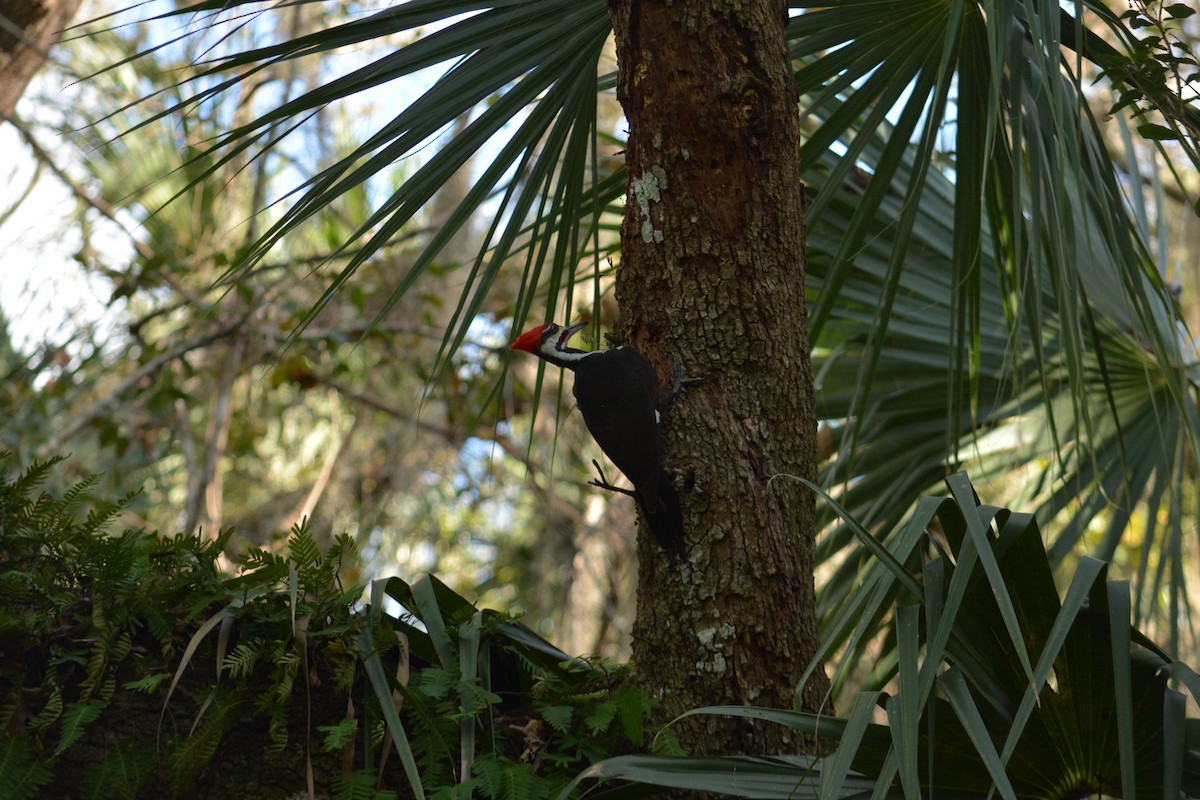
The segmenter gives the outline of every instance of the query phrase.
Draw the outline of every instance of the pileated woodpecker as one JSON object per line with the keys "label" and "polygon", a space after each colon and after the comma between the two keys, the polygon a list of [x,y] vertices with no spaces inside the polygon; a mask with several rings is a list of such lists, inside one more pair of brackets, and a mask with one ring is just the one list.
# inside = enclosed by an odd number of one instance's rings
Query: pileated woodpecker
{"label": "pileated woodpecker", "polygon": [[669,476],[663,471],[658,405],[660,390],[657,372],[640,351],[628,346],[592,351],[577,350],[566,345],[571,336],[589,323],[584,322],[565,327],[550,322],[525,332],[510,345],[510,349],[529,352],[550,363],[573,370],[575,374],[573,392],[588,429],[603,451],[634,485],[633,494],[655,538],[673,561],[685,553],[681,511]]}

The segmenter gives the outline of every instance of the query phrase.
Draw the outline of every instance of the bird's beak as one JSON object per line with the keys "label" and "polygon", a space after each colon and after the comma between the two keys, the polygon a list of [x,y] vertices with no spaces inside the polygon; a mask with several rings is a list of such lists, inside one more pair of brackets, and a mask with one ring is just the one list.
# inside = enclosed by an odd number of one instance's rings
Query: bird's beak
{"label": "bird's beak", "polygon": [[567,343],[573,335],[587,326],[588,322],[584,321],[563,328],[559,334],[557,341],[557,347],[561,349],[567,346]]}

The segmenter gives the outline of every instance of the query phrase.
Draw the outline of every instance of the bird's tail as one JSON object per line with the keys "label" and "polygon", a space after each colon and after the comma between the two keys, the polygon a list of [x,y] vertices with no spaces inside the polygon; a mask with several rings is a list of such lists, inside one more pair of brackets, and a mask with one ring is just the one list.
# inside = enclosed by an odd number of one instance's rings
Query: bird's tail
{"label": "bird's tail", "polygon": [[686,548],[683,528],[682,513],[672,481],[666,471],[660,471],[658,487],[656,508],[649,510],[639,496],[639,505],[655,539],[667,554],[671,562],[686,556]]}

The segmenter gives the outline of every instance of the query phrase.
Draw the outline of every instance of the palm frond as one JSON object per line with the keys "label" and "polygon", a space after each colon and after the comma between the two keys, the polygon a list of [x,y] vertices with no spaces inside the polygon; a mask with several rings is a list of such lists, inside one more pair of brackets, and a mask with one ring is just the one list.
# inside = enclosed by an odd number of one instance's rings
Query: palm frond
{"label": "palm frond", "polygon": [[[1142,535],[1136,613],[1137,621],[1186,617],[1184,499],[1190,492],[1185,455],[1200,434],[1193,400],[1173,394],[1172,383],[1186,373],[1186,363],[1156,358],[1136,316],[1121,314],[1122,306],[1086,306],[1084,340],[1077,351],[1062,339],[1061,295],[1043,262],[1041,274],[1026,283],[1024,316],[1012,316],[1006,274],[997,264],[998,248],[987,219],[981,241],[974,372],[965,372],[946,352],[958,322],[954,301],[952,232],[957,186],[934,171],[917,201],[908,256],[893,294],[887,339],[877,341],[879,295],[892,273],[895,230],[879,221],[866,234],[814,350],[820,416],[834,423],[840,450],[822,473],[842,506],[897,549],[897,559],[912,558],[912,543],[899,521],[950,470],[965,465],[980,484],[988,480],[1009,502],[1035,508],[1044,525],[1055,521],[1049,554],[1058,566],[1084,548],[1107,560]],[[827,184],[839,157],[828,152],[808,174],[822,212],[809,218],[809,270],[814,292],[825,293],[846,229],[866,196],[852,175],[841,186]],[[860,558],[840,559],[855,539],[851,527],[839,523],[818,541],[818,561],[840,564],[823,583],[822,616],[837,643],[865,649],[872,636],[838,621],[864,600],[856,591],[865,576]],[[880,219],[897,219],[903,199],[893,192],[881,200]],[[870,347],[877,347],[870,394],[862,390],[862,361],[872,357]],[[860,159],[868,170],[886,149],[881,143],[863,147]],[[877,630],[882,597],[872,600],[869,629]],[[1099,541],[1084,542],[1084,536],[1100,520],[1106,529]],[[957,397],[974,397],[970,409],[957,405]],[[1154,600],[1168,594],[1170,614]],[[1098,258],[1086,267],[1098,274],[1104,262]]]}
{"label": "palm frond", "polygon": [[[437,68],[445,70],[421,96],[383,124],[357,148],[305,179],[285,200],[286,208],[225,274],[226,282],[250,279],[263,256],[340,196],[379,178],[387,168],[439,142],[433,153],[364,219],[335,255],[350,254],[304,322],[309,322],[365,263],[420,214],[453,174],[468,164],[478,164],[472,188],[429,241],[371,324],[377,324],[429,269],[452,237],[484,206],[494,222],[466,276],[462,297],[443,343],[442,361],[458,347],[500,273],[528,233],[555,247],[534,247],[521,284],[529,288],[548,283],[551,314],[560,288],[570,288],[580,253],[581,219],[599,214],[587,184],[594,173],[599,58],[611,26],[603,3],[569,0],[499,1],[416,0],[323,30],[226,55],[213,52],[185,84],[195,88],[181,100],[147,116],[136,128],[203,104],[243,84],[250,76],[296,59],[336,53],[366,43],[407,36],[413,41],[265,110],[219,137],[198,157],[207,160],[180,195],[238,156],[262,156],[291,136],[302,135],[304,122],[327,106],[399,82],[420,82],[422,71]],[[165,17],[200,17],[208,28],[236,14],[256,14],[267,8],[260,3],[199,3],[181,7]],[[517,323],[528,314],[534,297],[530,292],[517,301]],[[445,138],[457,121],[469,120]]]}

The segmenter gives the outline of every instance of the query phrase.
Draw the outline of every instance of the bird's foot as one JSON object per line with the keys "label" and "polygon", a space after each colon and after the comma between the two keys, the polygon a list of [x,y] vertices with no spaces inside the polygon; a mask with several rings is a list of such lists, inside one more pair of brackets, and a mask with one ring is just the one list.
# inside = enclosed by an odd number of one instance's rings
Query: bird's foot
{"label": "bird's foot", "polygon": [[592,462],[596,469],[599,476],[599,480],[592,480],[587,483],[589,485],[606,490],[623,494],[636,498],[636,493],[632,490],[610,484],[604,474],[602,469],[597,461],[593,458]]}
{"label": "bird's foot", "polygon": [[687,377],[683,361],[676,361],[674,382],[671,388],[662,395],[659,406],[659,418],[665,417],[673,407],[675,402],[685,388],[704,382],[705,377]]}

